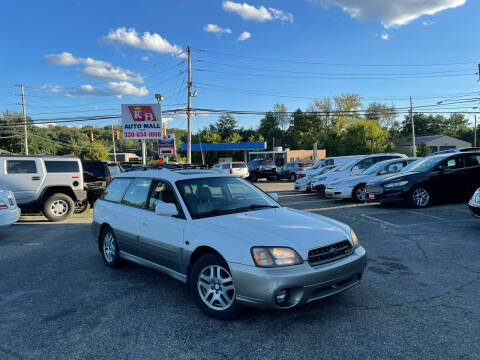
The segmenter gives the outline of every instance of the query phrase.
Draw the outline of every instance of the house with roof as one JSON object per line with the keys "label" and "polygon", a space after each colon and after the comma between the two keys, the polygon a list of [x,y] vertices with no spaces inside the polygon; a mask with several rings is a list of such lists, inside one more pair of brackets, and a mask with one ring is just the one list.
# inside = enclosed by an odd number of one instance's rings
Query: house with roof
{"label": "house with roof", "polygon": [[[446,135],[433,135],[429,136],[420,136],[416,137],[415,141],[417,149],[420,145],[424,144],[430,149],[432,153],[439,151],[453,149],[458,149],[471,147],[473,145],[471,143]],[[411,153],[412,144],[411,140],[405,138],[401,138],[394,143],[398,151],[406,153]]]}

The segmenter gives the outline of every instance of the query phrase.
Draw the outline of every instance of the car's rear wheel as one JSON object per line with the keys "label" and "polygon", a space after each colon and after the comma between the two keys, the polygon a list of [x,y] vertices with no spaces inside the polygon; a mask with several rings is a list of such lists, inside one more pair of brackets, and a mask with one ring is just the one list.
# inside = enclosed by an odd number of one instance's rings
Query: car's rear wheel
{"label": "car's rear wheel", "polygon": [[256,172],[253,172],[250,177],[253,182],[256,182],[258,180],[258,176],[257,176]]}
{"label": "car's rear wheel", "polygon": [[432,202],[432,198],[430,190],[424,186],[420,185],[415,187],[410,191],[409,196],[409,202],[411,206],[418,208],[424,208],[429,206]]}
{"label": "car's rear wheel", "polygon": [[366,187],[365,184],[358,184],[354,189],[352,193],[352,197],[354,201],[360,203],[360,202],[364,202],[368,200],[368,196],[366,191]]}
{"label": "car's rear wheel", "polygon": [[289,178],[291,182],[295,182],[296,180],[296,175],[295,173],[291,173],[289,177]]}
{"label": "car's rear wheel", "polygon": [[232,319],[237,315],[241,307],[236,298],[236,292],[233,279],[228,266],[224,259],[219,255],[215,253],[208,253],[195,262],[192,268],[189,279],[189,287],[192,295],[198,307],[208,315],[215,318],[222,319]]}
{"label": "car's rear wheel", "polygon": [[49,197],[45,202],[43,206],[43,212],[46,217],[51,221],[55,222],[64,220],[71,216],[74,210],[74,202],[67,194],[58,193]]}
{"label": "car's rear wheel", "polygon": [[107,227],[102,231],[101,238],[101,247],[100,247],[103,260],[106,265],[113,268],[120,266],[121,260],[119,254],[119,249],[117,241],[114,233],[112,228]]}
{"label": "car's rear wheel", "polygon": [[81,201],[75,202],[75,206],[74,211],[75,214],[79,214],[83,213],[89,209],[90,208],[90,204],[88,200],[83,200],[85,201]]}

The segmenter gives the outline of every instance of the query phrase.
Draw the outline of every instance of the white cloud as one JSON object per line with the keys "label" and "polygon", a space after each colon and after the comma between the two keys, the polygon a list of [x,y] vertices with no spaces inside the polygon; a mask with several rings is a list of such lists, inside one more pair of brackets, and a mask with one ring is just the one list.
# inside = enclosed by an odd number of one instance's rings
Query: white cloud
{"label": "white cloud", "polygon": [[92,76],[98,79],[118,80],[127,81],[142,82],[144,81],[143,77],[139,74],[134,73],[129,70],[125,70],[119,67],[113,67],[109,68],[100,66],[88,66],[83,69],[82,73],[86,75]]}
{"label": "white cloud", "polygon": [[226,34],[230,34],[232,33],[231,29],[227,28],[223,28],[215,24],[208,24],[203,27],[203,29],[204,31],[217,34],[220,35],[226,33]]}
{"label": "white cloud", "polygon": [[381,39],[385,40],[389,40],[389,35],[388,33],[384,33],[380,35]]}
{"label": "white cloud", "polygon": [[461,6],[465,4],[467,0],[360,0],[308,0],[313,3],[319,3],[323,5],[335,5],[340,7],[352,17],[358,20],[373,20],[380,19],[385,28],[403,26],[415,20],[424,15],[433,15],[444,10]]}
{"label": "white cloud", "polygon": [[247,31],[245,31],[241,33],[237,39],[237,41],[244,41],[250,38],[251,38],[251,33]]}
{"label": "white cloud", "polygon": [[262,5],[257,8],[253,5],[250,5],[246,3],[237,3],[233,1],[228,0],[222,2],[222,8],[226,11],[235,13],[241,17],[245,20],[252,20],[262,22],[274,20],[278,20],[286,22],[293,22],[293,14],[289,13],[286,13],[281,10],[274,8],[267,8]]}
{"label": "white cloud", "polygon": [[176,54],[182,52],[182,50],[179,46],[170,44],[169,42],[157,33],[144,32],[141,38],[135,29],[135,28],[120,27],[115,30],[111,30],[106,36],[101,37],[101,41],[112,44],[120,44],[127,45],[146,50],[154,51],[160,53],[171,53]]}
{"label": "white cloud", "polygon": [[44,62],[48,64],[63,65],[67,66],[79,64],[81,63],[80,59],[75,57],[71,53],[67,52],[63,52],[59,54],[54,54],[46,55],[44,59]]}
{"label": "white cloud", "polygon": [[42,89],[48,93],[59,93],[61,91],[61,87],[58,85],[45,85],[47,84],[43,85],[42,84],[41,89]]}
{"label": "white cloud", "polygon": [[148,89],[145,87],[141,87],[139,88],[132,84],[128,82],[124,81],[120,82],[116,82],[110,81],[107,85],[108,89],[112,92],[112,94],[121,96],[125,95],[144,96],[148,95]]}
{"label": "white cloud", "polygon": [[430,20],[426,20],[422,22],[422,25],[427,26],[429,26],[435,24],[435,21]]}
{"label": "white cloud", "polygon": [[147,61],[151,58],[149,56],[145,55],[146,56],[142,56],[141,59],[141,60],[146,61]]}

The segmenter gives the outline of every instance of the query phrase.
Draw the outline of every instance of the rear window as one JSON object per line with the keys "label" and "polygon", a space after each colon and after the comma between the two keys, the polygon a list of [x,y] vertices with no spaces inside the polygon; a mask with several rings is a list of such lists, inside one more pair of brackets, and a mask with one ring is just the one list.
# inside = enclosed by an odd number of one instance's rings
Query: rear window
{"label": "rear window", "polygon": [[247,167],[246,164],[242,163],[232,163],[232,168],[245,168]]}
{"label": "rear window", "polygon": [[107,177],[106,169],[106,165],[104,163],[100,162],[83,162],[82,164],[84,172],[87,172],[97,177]]}
{"label": "rear window", "polygon": [[79,168],[78,163],[77,161],[45,161],[45,166],[48,174],[49,173],[60,173],[79,172]]}
{"label": "rear window", "polygon": [[102,195],[102,199],[105,200],[119,203],[122,199],[132,179],[126,178],[115,178],[112,182],[106,189]]}
{"label": "rear window", "polygon": [[37,173],[36,165],[34,160],[7,160],[7,173],[12,174],[24,174]]}

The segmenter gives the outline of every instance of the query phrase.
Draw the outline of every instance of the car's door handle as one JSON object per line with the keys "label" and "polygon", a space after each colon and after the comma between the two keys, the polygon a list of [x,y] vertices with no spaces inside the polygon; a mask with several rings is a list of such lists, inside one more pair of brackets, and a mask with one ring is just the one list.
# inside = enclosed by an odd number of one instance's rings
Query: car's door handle
{"label": "car's door handle", "polygon": [[142,222],[142,226],[144,227],[148,227],[148,223],[144,222]]}
{"label": "car's door handle", "polygon": [[38,181],[41,179],[40,176],[32,176],[31,180]]}

